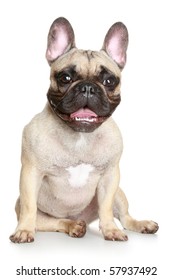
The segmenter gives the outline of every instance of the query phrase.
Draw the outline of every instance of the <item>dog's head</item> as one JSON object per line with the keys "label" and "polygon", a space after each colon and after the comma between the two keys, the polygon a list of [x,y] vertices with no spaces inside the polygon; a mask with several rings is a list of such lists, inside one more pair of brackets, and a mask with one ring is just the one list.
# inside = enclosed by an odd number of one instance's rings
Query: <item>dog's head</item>
{"label": "dog's head", "polygon": [[73,29],[69,22],[64,18],[58,18],[52,23],[48,36],[48,44],[46,53],[46,57],[51,67],[51,83],[47,95],[49,103],[51,107],[58,117],[60,117],[65,123],[76,131],[85,132],[92,132],[108,118],[109,118],[121,100],[120,93],[121,71],[126,63],[126,53],[128,42],[128,31],[124,24],[120,22],[115,23],[108,31],[105,37],[101,51],[80,50],[75,47],[75,41]]}

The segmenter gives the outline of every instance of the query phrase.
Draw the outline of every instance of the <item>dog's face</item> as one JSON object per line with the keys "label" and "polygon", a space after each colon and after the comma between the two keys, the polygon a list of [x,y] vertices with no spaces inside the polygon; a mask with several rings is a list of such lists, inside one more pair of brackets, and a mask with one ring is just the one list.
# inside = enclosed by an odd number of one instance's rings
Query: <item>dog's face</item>
{"label": "dog's face", "polygon": [[121,23],[114,24],[109,30],[105,38],[102,50],[100,51],[89,51],[79,50],[75,47],[74,34],[73,30],[69,22],[63,18],[59,18],[54,21],[50,29],[48,37],[48,45],[46,55],[48,61],[51,66],[51,84],[47,96],[51,107],[58,117],[60,117],[65,123],[76,131],[85,132],[91,132],[104,122],[113,112],[120,102],[120,88],[121,70],[124,66],[126,61],[126,51],[128,43],[128,33],[126,27]]}

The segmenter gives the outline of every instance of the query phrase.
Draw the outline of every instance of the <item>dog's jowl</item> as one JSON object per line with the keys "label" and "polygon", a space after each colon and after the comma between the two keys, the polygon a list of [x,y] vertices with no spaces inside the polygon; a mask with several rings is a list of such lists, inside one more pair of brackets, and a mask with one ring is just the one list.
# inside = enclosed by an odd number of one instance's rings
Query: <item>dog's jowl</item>
{"label": "dog's jowl", "polygon": [[36,231],[48,231],[63,232],[73,237],[81,237],[86,233],[86,225],[98,218],[101,231],[106,240],[128,240],[126,233],[118,228],[114,218],[119,219],[124,229],[145,233],[155,233],[158,229],[157,223],[145,220],[139,221],[132,218],[128,212],[128,203],[125,195],[119,186],[120,176],[119,163],[123,147],[121,134],[111,115],[119,104],[121,99],[120,94],[121,72],[126,62],[126,52],[128,44],[128,31],[124,24],[120,22],[114,23],[107,33],[101,51],[81,50],[76,48],[74,34],[71,24],[64,18],[58,18],[53,23],[49,30],[46,57],[51,68],[50,79],[50,85],[47,95],[47,102],[43,111],[34,117],[28,125],[24,128],[22,146],[22,164],[20,180],[20,195],[16,203],[16,209],[18,224],[15,233],[10,237],[11,241],[17,243],[32,242]]}

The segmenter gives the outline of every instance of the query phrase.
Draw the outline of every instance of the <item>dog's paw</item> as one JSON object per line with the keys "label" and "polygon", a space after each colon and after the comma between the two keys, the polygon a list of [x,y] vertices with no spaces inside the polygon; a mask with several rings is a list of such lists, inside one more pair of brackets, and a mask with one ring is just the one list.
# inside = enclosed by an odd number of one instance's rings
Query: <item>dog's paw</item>
{"label": "dog's paw", "polygon": [[153,234],[157,232],[159,228],[158,224],[157,223],[153,221],[148,221],[147,220],[139,222],[141,223],[140,228],[140,232],[146,234]]}
{"label": "dog's paw", "polygon": [[24,230],[17,230],[14,234],[10,236],[10,240],[14,243],[30,243],[34,241],[34,233],[30,231]]}
{"label": "dog's paw", "polygon": [[104,236],[105,240],[116,241],[126,241],[128,240],[128,236],[122,231],[118,229],[114,229],[112,230],[105,230],[104,232]]}
{"label": "dog's paw", "polygon": [[78,221],[72,221],[72,222],[69,226],[69,236],[79,238],[79,237],[83,237],[85,235],[86,231],[86,223],[84,221],[80,220]]}

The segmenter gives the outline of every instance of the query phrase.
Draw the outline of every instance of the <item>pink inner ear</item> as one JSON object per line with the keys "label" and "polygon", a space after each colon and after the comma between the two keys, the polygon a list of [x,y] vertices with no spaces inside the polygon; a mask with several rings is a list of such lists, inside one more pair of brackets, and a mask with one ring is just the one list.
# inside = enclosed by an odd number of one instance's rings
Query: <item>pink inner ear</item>
{"label": "pink inner ear", "polygon": [[64,33],[63,29],[59,28],[59,30],[56,30],[56,34],[54,39],[50,44],[47,50],[46,55],[48,61],[52,61],[56,59],[56,58],[60,56],[64,53],[68,46],[68,38],[66,34],[67,33]]}
{"label": "pink inner ear", "polygon": [[113,60],[117,62],[120,66],[125,64],[126,60],[125,53],[123,47],[121,45],[120,39],[117,37],[112,37],[108,43],[107,48],[107,50],[109,54],[113,59]]}

